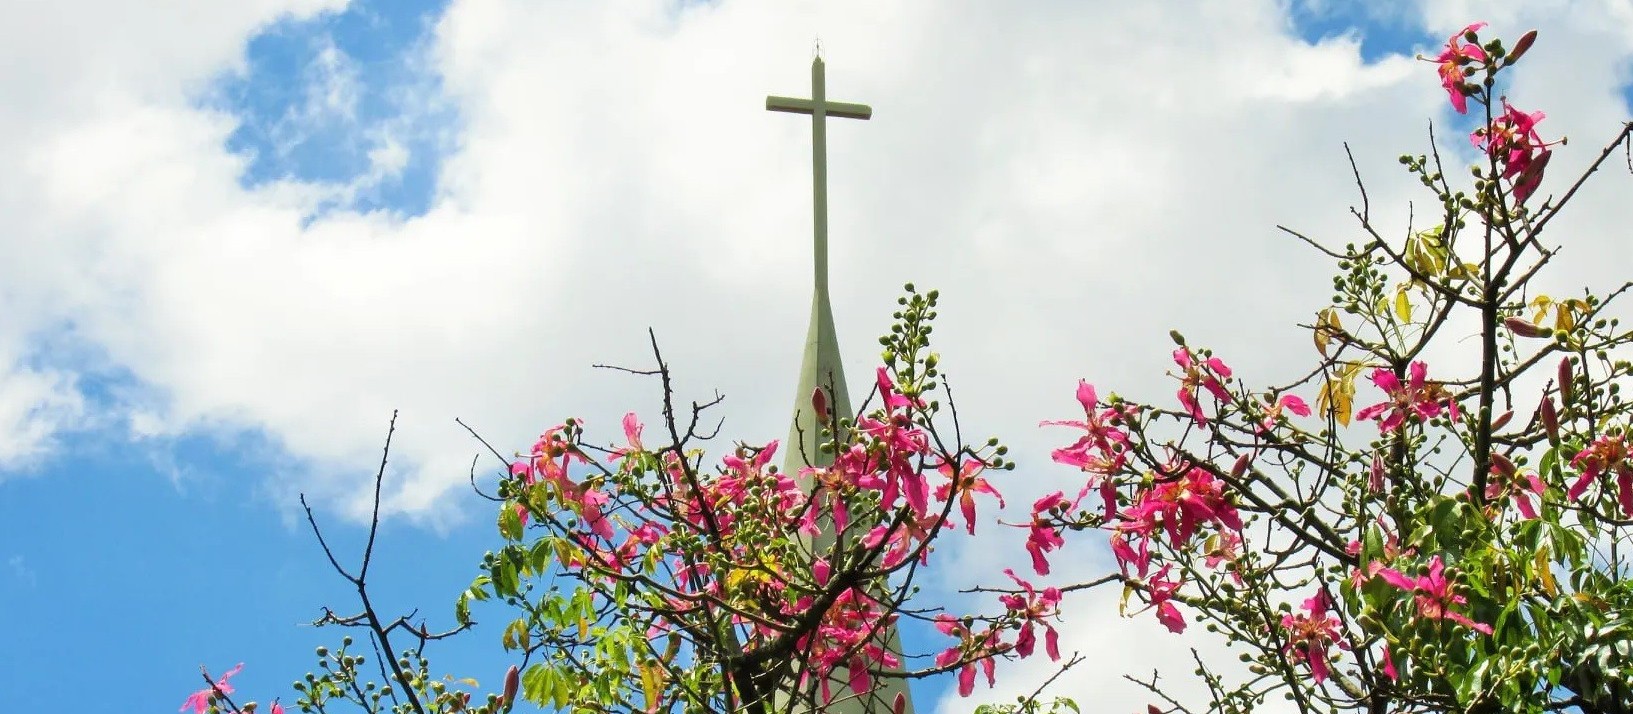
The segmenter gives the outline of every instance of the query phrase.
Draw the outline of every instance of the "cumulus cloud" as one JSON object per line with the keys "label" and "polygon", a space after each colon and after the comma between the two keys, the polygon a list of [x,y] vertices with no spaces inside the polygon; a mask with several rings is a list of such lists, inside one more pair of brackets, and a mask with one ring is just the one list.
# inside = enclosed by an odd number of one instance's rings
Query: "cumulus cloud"
{"label": "cumulus cloud", "polygon": [[[137,440],[197,434],[259,433],[279,451],[269,492],[311,491],[356,505],[392,408],[402,408],[389,509],[448,525],[466,515],[455,499],[476,448],[451,419],[466,416],[501,448],[524,447],[539,430],[570,414],[610,430],[625,408],[656,412],[656,384],[589,368],[595,362],[646,363],[646,327],[653,326],[686,396],[727,395],[728,434],[765,441],[784,433],[809,297],[808,120],[762,111],[764,94],[804,95],[812,40],[823,41],[831,97],[875,106],[871,122],[836,121],[829,127],[834,301],[850,374],[867,374],[901,282],[941,288],[944,306],[937,338],[969,429],[1005,436],[1026,459],[1009,487],[1020,502],[1070,481],[1038,458],[1055,439],[1035,422],[1070,414],[1079,376],[1133,396],[1161,394],[1169,326],[1216,348],[1256,384],[1303,363],[1308,337],[1293,327],[1325,299],[1327,265],[1274,227],[1278,222],[1338,243],[1360,237],[1345,209],[1358,201],[1341,141],[1354,147],[1378,223],[1404,233],[1411,189],[1392,157],[1425,149],[1427,118],[1446,119],[1431,68],[1399,54],[1364,63],[1353,34],[1310,43],[1296,37],[1282,3],[704,3],[541,3],[518,0],[456,0],[442,13],[418,61],[460,118],[424,214],[330,209],[335,187],[289,179],[245,187],[246,158],[225,148],[241,118],[202,100],[212,80],[241,67],[246,40],[275,20],[339,9],[341,2],[178,3],[153,7],[87,2],[27,5],[0,33],[0,87],[0,300],[10,318],[0,330],[0,462],[46,449],[84,408],[75,366],[28,358],[41,330],[66,334],[137,385],[112,406]],[[1541,25],[1543,37],[1511,94],[1551,113],[1544,129],[1573,137],[1551,168],[1558,177],[1580,168],[1626,112],[1620,93],[1633,41],[1625,3],[1460,4],[1401,10],[1431,34],[1449,34],[1471,17],[1490,17],[1505,36]],[[1622,177],[1606,176],[1557,234],[1570,237],[1561,272],[1594,285],[1617,278]],[[1105,603],[1085,603],[1067,638],[1096,653],[1109,635],[1143,643],[1100,669],[1133,671],[1172,654],[1145,647],[1155,625],[1108,620]],[[348,73],[340,49],[314,68],[313,106],[345,115]],[[394,176],[409,159],[390,127],[358,127],[373,143],[368,181]],[[1015,551],[970,546],[955,558],[991,568]],[[1062,687],[1091,702],[1117,684],[1098,675]],[[1454,130],[1440,135],[1454,166],[1473,156]]]}

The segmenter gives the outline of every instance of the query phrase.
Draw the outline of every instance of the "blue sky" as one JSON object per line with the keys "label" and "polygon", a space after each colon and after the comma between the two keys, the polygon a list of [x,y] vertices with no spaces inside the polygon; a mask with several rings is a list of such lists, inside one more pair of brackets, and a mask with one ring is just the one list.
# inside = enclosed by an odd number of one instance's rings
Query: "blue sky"
{"label": "blue sky", "polygon": [[[1140,236],[1194,235],[1198,229],[1120,213],[1133,199],[1090,203],[1105,181],[1080,165],[1103,160],[1144,195],[1213,196],[1213,184],[1185,184],[1225,161],[1266,182],[1286,179],[1286,199],[1219,201],[1229,230],[1260,240],[1271,215],[1342,220],[1343,192],[1320,206],[1293,191],[1347,191],[1348,173],[1332,171],[1337,143],[1353,139],[1375,152],[1380,178],[1401,151],[1421,151],[1423,121],[1444,118],[1431,69],[1400,64],[1444,35],[1446,21],[1410,4],[1388,12],[1270,3],[1239,22],[1250,63],[1286,83],[1246,79],[1200,98],[1183,96],[1189,75],[1233,50],[1232,37],[1181,41],[1128,19],[1151,61],[1206,45],[1159,82],[1145,76],[1069,95],[1046,85],[991,105],[990,119],[957,119],[951,75],[1000,63],[1030,81],[1084,85],[1069,43],[1003,45],[1049,23],[1025,16],[992,35],[992,58],[951,28],[983,20],[935,17],[942,24],[814,10],[736,16],[738,2],[640,6],[629,20],[579,5],[513,8],[496,21],[482,3],[360,0],[294,3],[273,13],[200,19],[204,40],[182,34],[57,67],[63,90],[12,80],[56,114],[32,118],[0,113],[0,128],[41,151],[30,163],[0,166],[39,189],[0,206],[49,205],[24,217],[0,260],[36,250],[0,292],[23,326],[0,336],[1,385],[44,395],[0,416],[11,451],[0,450],[0,603],[11,613],[0,690],[16,711],[53,711],[70,688],[95,680],[98,698],[141,711],[171,711],[198,684],[197,667],[247,666],[235,684],[255,699],[290,698],[289,682],[312,668],[312,647],[337,642],[340,632],[304,627],[327,604],[346,611],[353,602],[300,519],[293,494],[310,490],[342,554],[360,549],[359,498],[393,407],[404,405],[407,432],[378,551],[374,586],[389,611],[419,608],[433,626],[450,622],[453,599],[496,539],[486,506],[460,485],[475,447],[451,422],[462,416],[514,449],[563,414],[591,412],[603,425],[651,394],[588,370],[590,362],[639,360],[647,324],[662,326],[697,393],[723,386],[751,440],[780,434],[804,324],[804,285],[754,273],[802,273],[809,249],[765,237],[804,220],[806,133],[790,121],[760,121],[758,94],[802,92],[806,37],[824,34],[832,90],[875,105],[877,127],[834,129],[835,233],[874,224],[884,236],[969,234],[959,250],[858,240],[834,249],[864,287],[837,299],[851,373],[865,375],[888,295],[909,276],[890,268],[890,250],[911,253],[946,292],[982,282],[955,258],[1021,277],[1027,305],[1096,304],[1150,281],[1074,287],[1105,258],[1076,236],[1097,235],[1111,251]],[[1082,363],[1133,381],[1116,354],[1053,334],[1082,316],[1037,310],[1006,334],[1079,359],[1011,378],[1008,351],[979,340],[955,342],[970,354],[971,401],[993,409],[992,429],[1026,430],[1020,444],[1046,445],[1029,425],[1065,410]],[[1623,116],[1628,45],[1604,48],[1588,87],[1615,83],[1616,102],[1551,86],[1550,115]],[[506,665],[490,627],[430,652],[446,672],[495,681]],[[1213,292],[1196,285],[1149,306],[1161,321],[1236,319],[1195,307]],[[1273,304],[1289,296],[1266,278],[1243,290],[1247,304]],[[964,332],[998,321],[966,287]],[[1309,67],[1329,67],[1353,94],[1305,80]],[[919,711],[930,711],[947,685],[915,682]],[[1154,248],[1153,270],[1181,264],[1187,250]],[[1195,129],[1214,126],[1243,140],[1239,154]],[[966,85],[995,95],[1009,80],[962,75]],[[676,269],[687,289],[645,292]],[[784,41],[788,62],[769,57],[761,35]],[[74,151],[106,137],[132,151]],[[1382,127],[1380,107],[1402,106],[1399,126]],[[1151,351],[1165,327],[1126,346]],[[1248,159],[1281,151],[1320,160]],[[991,564],[979,553],[955,555],[955,563]],[[1261,315],[1290,325],[1292,311]],[[639,118],[672,110],[674,122]]]}

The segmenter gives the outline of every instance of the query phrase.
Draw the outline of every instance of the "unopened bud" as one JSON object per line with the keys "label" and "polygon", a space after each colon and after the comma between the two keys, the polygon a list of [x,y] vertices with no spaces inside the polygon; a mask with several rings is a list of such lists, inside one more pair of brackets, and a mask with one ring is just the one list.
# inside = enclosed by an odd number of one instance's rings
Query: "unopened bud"
{"label": "unopened bud", "polygon": [[829,412],[828,401],[824,390],[820,387],[816,387],[812,393],[811,402],[814,413],[819,424],[826,425],[829,420]]}
{"label": "unopened bud", "polygon": [[1495,432],[1507,425],[1512,418],[1514,414],[1513,410],[1508,410],[1492,422],[1491,428],[1492,432]]}
{"label": "unopened bud", "polygon": [[1250,454],[1243,454],[1237,460],[1233,466],[1231,472],[1231,477],[1241,477],[1247,470],[1250,464]]}
{"label": "unopened bud", "polygon": [[514,705],[519,688],[519,667],[513,664],[507,670],[504,678],[503,691],[503,700],[504,710],[508,712]]}
{"label": "unopened bud", "polygon": [[1516,466],[1506,455],[1494,452],[1490,456],[1492,463],[1491,468],[1492,472],[1507,477],[1512,477],[1516,472]]}
{"label": "unopened bud", "polygon": [[1560,362],[1558,368],[1558,386],[1560,393],[1563,407],[1569,408],[1573,400],[1574,391],[1573,374],[1569,357],[1563,357]]}
{"label": "unopened bud", "polygon": [[1545,395],[1539,408],[1539,415],[1550,443],[1557,444],[1559,440],[1559,431],[1558,416],[1551,398]]}
{"label": "unopened bud", "polygon": [[1518,61],[1531,46],[1534,42],[1537,36],[1537,31],[1533,29],[1522,36],[1518,41],[1513,49],[1508,53],[1505,64],[1511,65]]}
{"label": "unopened bud", "polygon": [[1518,336],[1532,338],[1545,338],[1552,336],[1552,330],[1537,325],[1520,317],[1510,317],[1504,320],[1505,327]]}

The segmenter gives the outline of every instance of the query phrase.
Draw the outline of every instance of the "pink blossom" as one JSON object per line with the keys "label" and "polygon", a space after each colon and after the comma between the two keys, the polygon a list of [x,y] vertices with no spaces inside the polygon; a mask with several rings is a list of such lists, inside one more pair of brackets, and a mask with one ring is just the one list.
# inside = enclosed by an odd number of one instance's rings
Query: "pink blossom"
{"label": "pink blossom", "polygon": [[1523,202],[1532,194],[1542,178],[1542,172],[1551,156],[1550,143],[1543,141],[1535,126],[1546,117],[1543,112],[1521,112],[1503,100],[1504,113],[1493,119],[1489,126],[1480,128],[1471,133],[1471,142],[1492,157],[1502,169],[1501,176],[1515,180],[1514,192],[1516,201]]}
{"label": "pink blossom", "polygon": [[1462,44],[1466,34],[1473,33],[1486,26],[1485,22],[1477,22],[1466,27],[1448,39],[1446,47],[1434,60],[1439,63],[1438,72],[1455,110],[1461,114],[1467,111],[1466,79],[1463,66],[1473,61],[1484,62],[1487,58],[1486,53],[1476,44]]}
{"label": "pink blossom", "polygon": [[1142,511],[1138,516],[1117,521],[1109,527],[1113,532],[1110,541],[1111,550],[1124,575],[1128,575],[1131,565],[1139,577],[1145,577],[1148,571],[1150,562],[1150,543],[1153,536],[1160,531],[1161,524],[1156,511]]}
{"label": "pink blossom", "polygon": [[1375,368],[1371,374],[1371,381],[1390,398],[1386,401],[1365,408],[1354,414],[1357,420],[1378,419],[1380,432],[1390,432],[1399,428],[1409,419],[1425,421],[1438,416],[1446,410],[1454,421],[1459,417],[1456,403],[1440,384],[1426,381],[1427,365],[1422,362],[1413,362],[1408,369],[1408,382],[1403,385],[1395,373],[1386,368]]}
{"label": "pink blossom", "polygon": [[1057,527],[1050,524],[1044,517],[1047,513],[1057,507],[1067,507],[1071,506],[1062,493],[1057,491],[1037,500],[1032,507],[1032,521],[1026,547],[1032,559],[1035,572],[1040,575],[1048,575],[1051,569],[1044,554],[1065,544]]}
{"label": "pink blossom", "polygon": [[1615,472],[1618,480],[1618,499],[1625,514],[1633,516],[1633,456],[1630,452],[1624,437],[1620,435],[1598,437],[1588,448],[1578,453],[1571,461],[1573,467],[1581,470],[1582,474],[1570,487],[1567,495],[1573,501],[1580,498],[1590,484],[1606,473]]}
{"label": "pink blossom", "polygon": [[1155,607],[1158,620],[1172,632],[1176,634],[1182,633],[1187,626],[1183,616],[1171,600],[1182,583],[1178,581],[1170,581],[1166,579],[1172,565],[1165,565],[1147,580],[1146,589],[1151,607]]}
{"label": "pink blossom", "polygon": [[613,449],[610,453],[611,458],[626,460],[644,451],[644,447],[641,441],[641,434],[643,430],[643,426],[634,412],[629,412],[623,417],[622,424],[625,434],[627,446]]}
{"label": "pink blossom", "polygon": [[987,493],[997,498],[1000,508],[1004,507],[1004,499],[988,481],[980,475],[986,464],[974,459],[969,459],[962,462],[955,477],[952,464],[944,462],[938,467],[940,473],[950,480],[938,487],[935,494],[936,498],[942,501],[948,500],[955,491],[958,495],[960,511],[969,534],[973,535],[975,531],[976,510],[975,493]]}
{"label": "pink blossom", "polygon": [[1035,645],[1034,625],[1041,626],[1045,633],[1045,649],[1051,660],[1059,660],[1058,633],[1045,619],[1056,615],[1061,594],[1057,588],[1049,587],[1040,592],[1030,583],[1021,579],[1010,569],[1004,569],[1004,573],[1023,588],[1025,594],[1008,594],[1000,596],[1000,600],[1010,612],[1020,615],[1024,621],[1013,649],[1019,656],[1025,658],[1031,655]]}
{"label": "pink blossom", "polygon": [[1466,598],[1453,592],[1452,585],[1444,576],[1444,566],[1440,555],[1430,558],[1427,575],[1411,578],[1392,568],[1377,568],[1375,576],[1396,587],[1414,594],[1419,615],[1427,619],[1440,619],[1455,622],[1487,635],[1492,634],[1493,630],[1489,625],[1475,622],[1463,614],[1453,611],[1452,607],[1466,604]]}
{"label": "pink blossom", "polygon": [[1238,533],[1226,530],[1211,538],[1212,546],[1205,556],[1205,565],[1210,568],[1227,567],[1234,581],[1239,585],[1243,583],[1241,575],[1236,566],[1236,562],[1240,556],[1242,540]]}
{"label": "pink blossom", "polygon": [[960,638],[960,644],[950,647],[937,655],[935,662],[938,667],[947,667],[964,660],[968,650],[971,657],[979,658],[979,662],[971,661],[960,667],[957,677],[959,695],[968,698],[973,692],[978,663],[991,688],[995,683],[995,662],[991,655],[1008,648],[998,642],[997,631],[990,629],[979,635],[973,635],[962,622],[950,615],[943,613],[935,617],[935,627],[944,634]]}
{"label": "pink blossom", "polygon": [[1520,474],[1514,463],[1502,454],[1492,453],[1491,477],[1487,485],[1484,496],[1488,502],[1500,504],[1512,495],[1523,519],[1534,519],[1538,517],[1538,513],[1531,499],[1532,495],[1541,496],[1546,490],[1546,486],[1536,474]]}
{"label": "pink blossom", "polygon": [[1265,413],[1260,425],[1260,432],[1267,432],[1274,428],[1284,410],[1298,416],[1307,417],[1311,414],[1311,410],[1307,403],[1296,395],[1288,394],[1280,397],[1276,403],[1266,408]]}
{"label": "pink blossom", "polygon": [[1115,490],[1111,477],[1126,465],[1129,436],[1118,424],[1124,415],[1123,411],[1113,408],[1100,409],[1096,391],[1092,384],[1080,380],[1076,395],[1085,412],[1085,419],[1081,421],[1043,421],[1040,426],[1058,425],[1081,429],[1086,432],[1075,444],[1054,450],[1051,457],[1055,462],[1081,469],[1091,476],[1082,493],[1098,488],[1104,502],[1105,516],[1109,519],[1115,509]]}
{"label": "pink blossom", "polygon": [[1192,355],[1188,348],[1180,347],[1173,352],[1173,359],[1184,371],[1181,377],[1182,384],[1177,394],[1180,403],[1197,424],[1206,425],[1207,421],[1197,397],[1198,389],[1205,389],[1220,402],[1229,402],[1230,396],[1223,383],[1232,377],[1232,370],[1217,356],[1199,360]]}
{"label": "pink blossom", "polygon": [[239,673],[244,665],[240,663],[221,675],[219,679],[214,681],[213,687],[206,687],[195,692],[188,697],[178,711],[184,711],[193,710],[194,714],[204,714],[218,691],[222,694],[229,695],[235,691],[234,687],[229,684],[228,680]]}
{"label": "pink blossom", "polygon": [[1283,615],[1282,624],[1288,639],[1282,650],[1295,662],[1303,662],[1309,667],[1314,681],[1319,684],[1329,677],[1327,657],[1329,647],[1335,643],[1342,649],[1349,649],[1349,645],[1342,637],[1340,620],[1328,612],[1331,605],[1325,590],[1319,590],[1302,604],[1303,613]]}

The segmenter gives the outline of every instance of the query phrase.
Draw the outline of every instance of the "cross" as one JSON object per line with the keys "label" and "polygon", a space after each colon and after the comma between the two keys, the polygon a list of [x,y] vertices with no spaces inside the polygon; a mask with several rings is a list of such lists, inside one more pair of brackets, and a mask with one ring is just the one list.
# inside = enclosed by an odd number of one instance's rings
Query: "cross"
{"label": "cross", "polygon": [[826,296],[828,270],[827,251],[826,138],[825,121],[828,116],[868,120],[873,111],[867,105],[827,101],[825,93],[824,62],[819,55],[813,59],[811,72],[812,82],[811,99],[803,99],[774,96],[767,96],[766,110],[812,115],[812,123],[814,175],[813,186],[815,279],[817,292]]}

